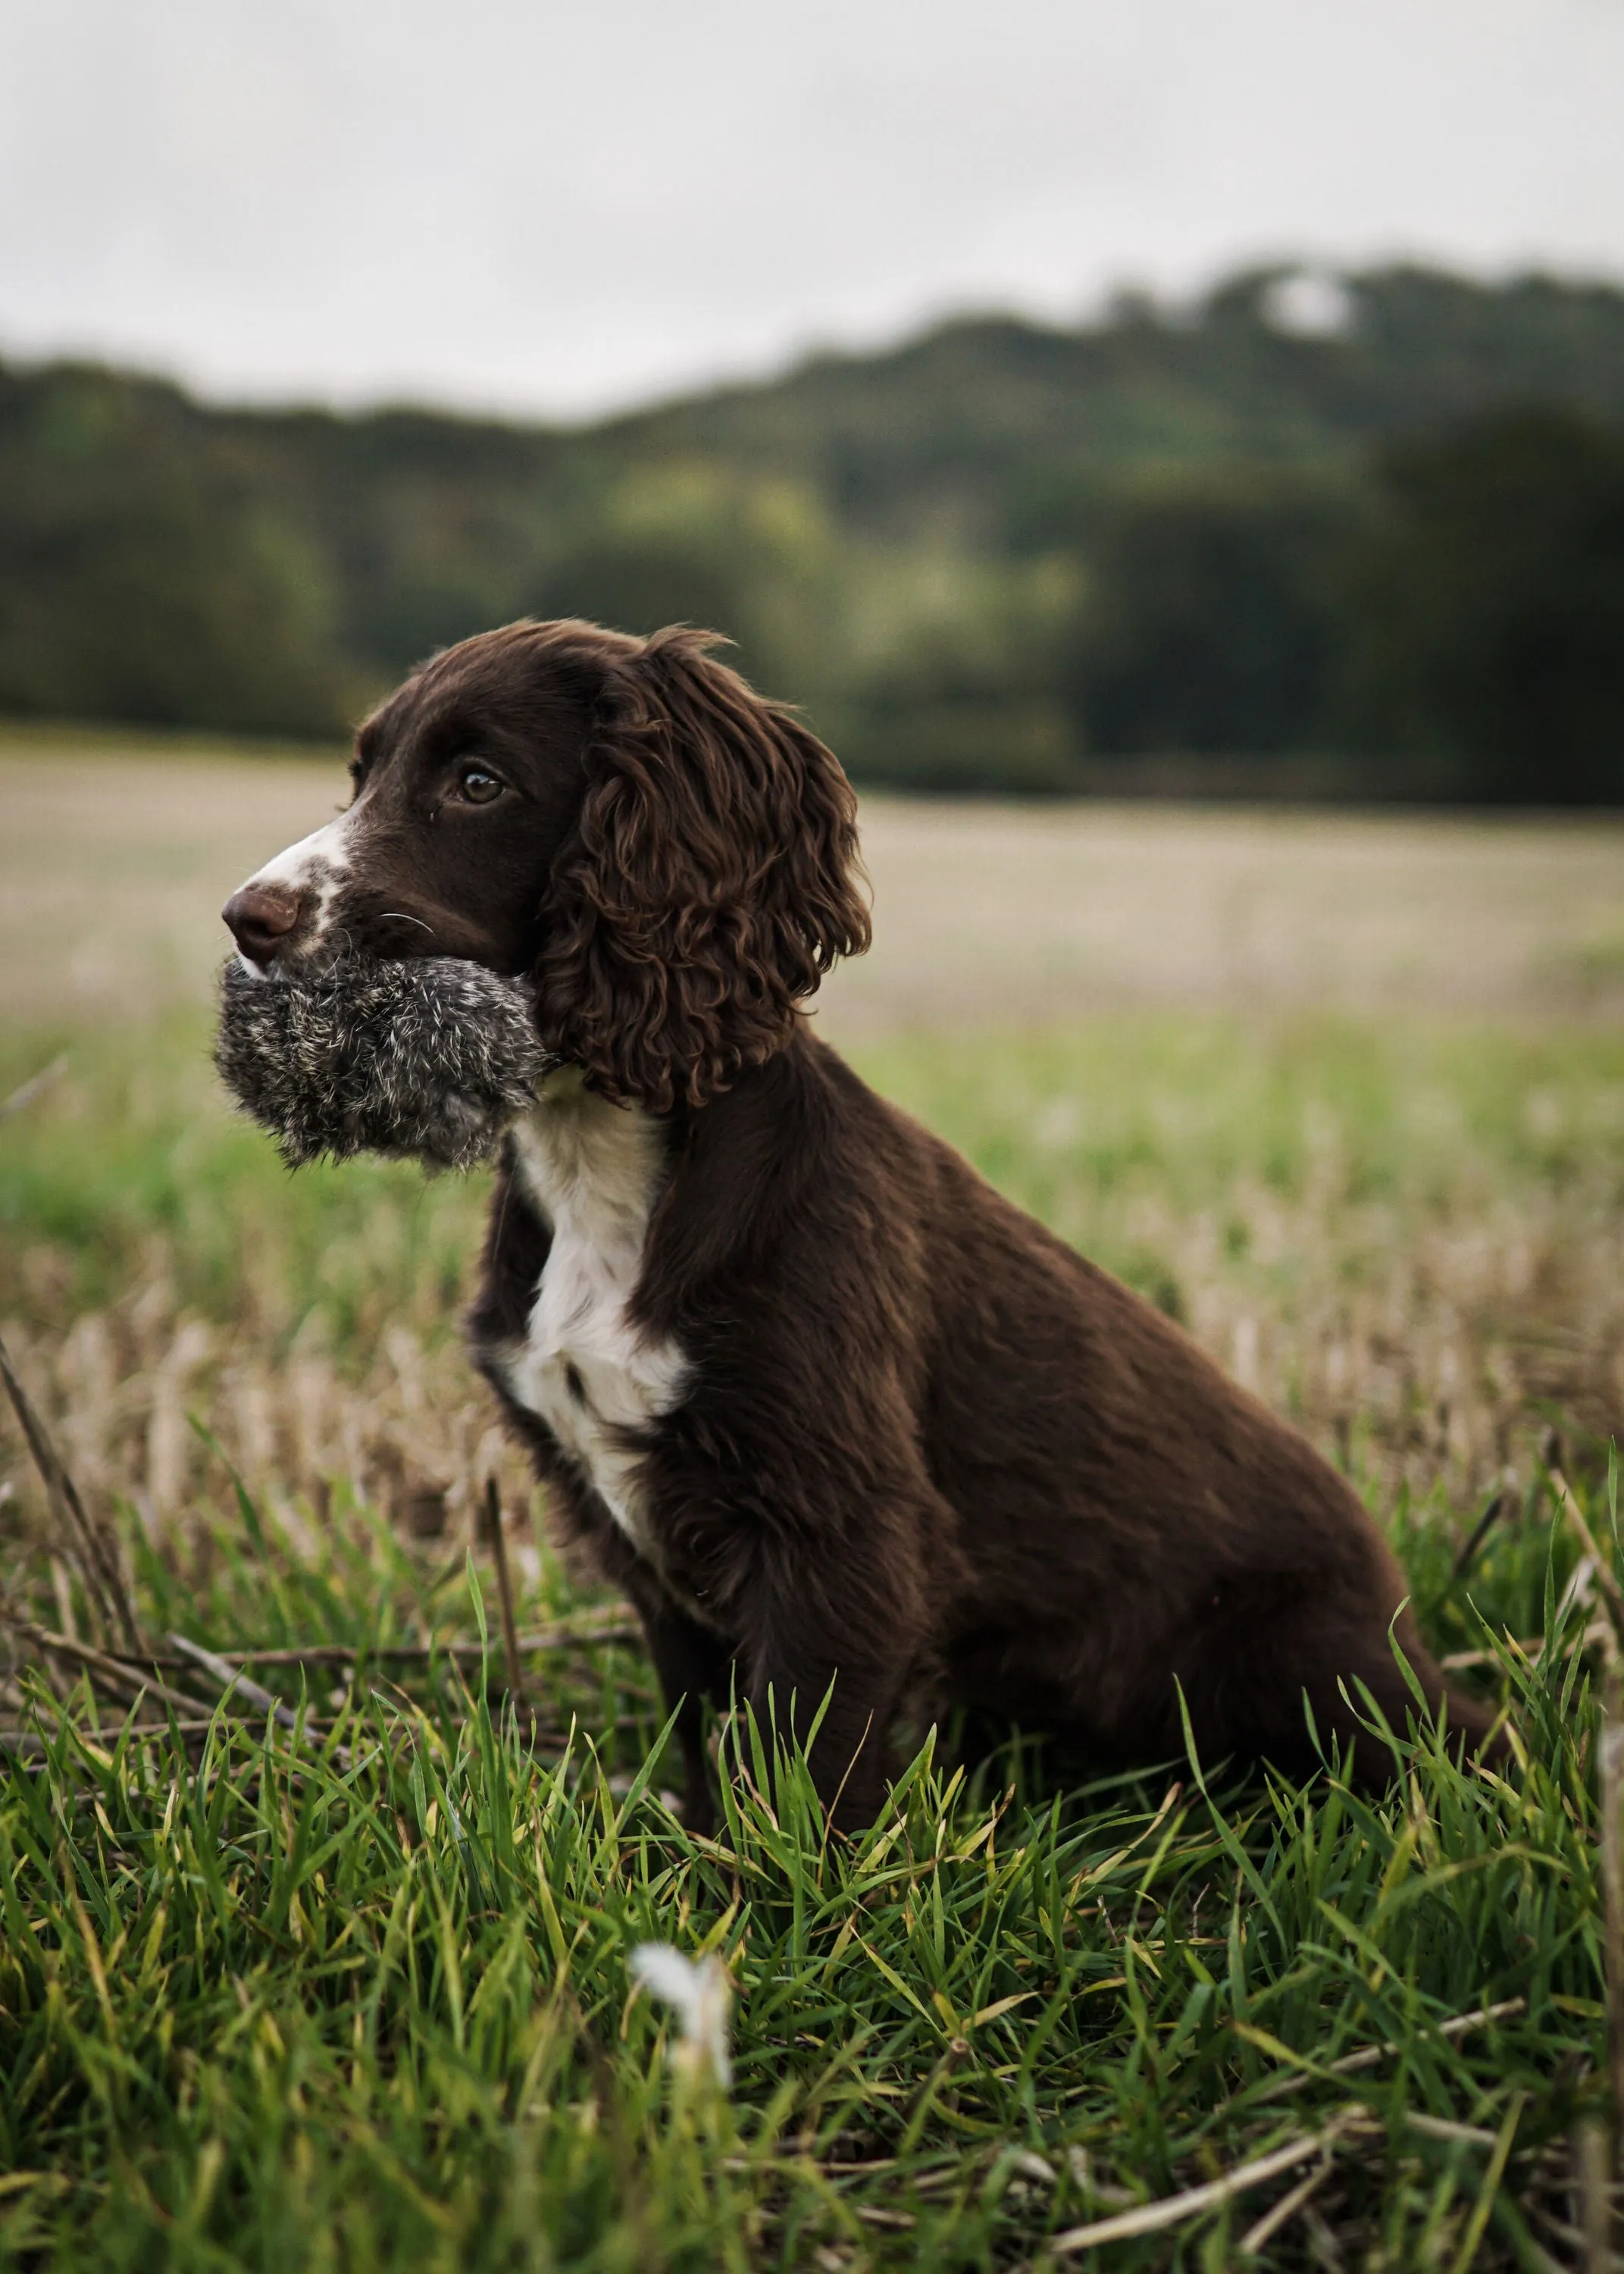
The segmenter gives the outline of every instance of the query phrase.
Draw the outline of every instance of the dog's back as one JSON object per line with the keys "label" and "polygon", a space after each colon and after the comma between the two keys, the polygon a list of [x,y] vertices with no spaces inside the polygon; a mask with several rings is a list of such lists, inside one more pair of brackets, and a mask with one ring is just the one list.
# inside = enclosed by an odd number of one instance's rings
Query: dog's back
{"label": "dog's back", "polygon": [[[941,1141],[868,1090],[835,1053],[803,1033],[774,1064],[708,1111],[703,1159],[677,1167],[669,1203],[673,1232],[686,1209],[686,1183],[728,1196],[733,1242],[748,1268],[727,1282],[726,1347],[718,1371],[732,1415],[754,1402],[770,1432],[793,1398],[814,1412],[799,1424],[805,1559],[834,1600],[849,1591],[854,1631],[876,1593],[900,1607],[894,1630],[955,1697],[1067,1732],[1112,1761],[1181,1751],[1180,1690],[1203,1751],[1312,1767],[1316,1757],[1304,1698],[1321,1737],[1351,1743],[1369,1774],[1387,1773],[1359,1725],[1365,1690],[1401,1734],[1415,1701],[1392,1653],[1389,1627],[1430,1700],[1469,1738],[1482,1740],[1491,1717],[1445,1683],[1402,1608],[1404,1582],[1376,1526],[1346,1481],[1297,1433],[1228,1378],[1177,1325],[1010,1204]],[[864,1526],[864,1510],[913,1498],[922,1512],[914,1525]]]}

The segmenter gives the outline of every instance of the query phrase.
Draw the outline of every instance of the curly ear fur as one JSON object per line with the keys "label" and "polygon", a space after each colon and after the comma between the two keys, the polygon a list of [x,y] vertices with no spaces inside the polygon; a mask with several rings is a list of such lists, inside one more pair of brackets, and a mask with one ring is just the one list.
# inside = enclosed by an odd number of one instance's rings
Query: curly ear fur
{"label": "curly ear fur", "polygon": [[585,1068],[602,1093],[662,1112],[680,1101],[697,1107],[786,1043],[801,1002],[840,956],[861,953],[869,945],[869,911],[860,895],[854,794],[834,756],[785,709],[757,696],[738,674],[708,656],[716,636],[674,627],[609,659],[577,830],[555,862],[542,918],[545,943],[537,968],[538,1022],[548,1044]]}

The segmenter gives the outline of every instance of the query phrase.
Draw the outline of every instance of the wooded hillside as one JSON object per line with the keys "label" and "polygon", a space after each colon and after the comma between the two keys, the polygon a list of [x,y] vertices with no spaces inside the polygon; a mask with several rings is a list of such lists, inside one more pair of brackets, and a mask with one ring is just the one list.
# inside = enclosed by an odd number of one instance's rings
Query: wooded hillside
{"label": "wooded hillside", "polygon": [[1331,332],[1293,329],[1278,273],[1239,276],[1179,321],[1132,300],[1099,325],[1069,331],[997,316],[951,321],[885,354],[816,357],[776,382],[725,389],[581,430],[520,426],[421,410],[251,412],[204,407],[169,383],[82,365],[0,369],[0,711],[324,737],[434,646],[516,614],[580,613],[638,630],[684,618],[731,634],[758,684],[801,702],[860,778],[907,787],[1043,792],[1143,780],[1556,802],[1624,798],[1624,290],[1532,278],[1492,287],[1410,268],[1350,279],[1345,325]]}

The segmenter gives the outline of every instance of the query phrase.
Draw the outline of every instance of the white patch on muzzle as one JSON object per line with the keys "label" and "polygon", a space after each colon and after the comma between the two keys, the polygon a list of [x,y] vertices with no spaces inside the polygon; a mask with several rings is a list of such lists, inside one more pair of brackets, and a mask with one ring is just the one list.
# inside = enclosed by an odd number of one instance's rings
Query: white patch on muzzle
{"label": "white patch on muzzle", "polygon": [[[334,909],[340,887],[350,872],[350,828],[353,808],[281,852],[247,879],[245,888],[269,886],[300,893],[305,904],[297,928],[289,939],[293,961],[302,966],[320,958],[329,945]],[[289,959],[280,953],[267,968],[259,966],[239,951],[238,962],[256,980],[285,975]]]}

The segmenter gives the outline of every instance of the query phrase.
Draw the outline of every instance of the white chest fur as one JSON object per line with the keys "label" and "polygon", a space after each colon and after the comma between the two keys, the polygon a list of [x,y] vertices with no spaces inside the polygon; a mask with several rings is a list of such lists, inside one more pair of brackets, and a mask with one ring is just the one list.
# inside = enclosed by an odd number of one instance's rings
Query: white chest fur
{"label": "white chest fur", "polygon": [[518,1174],[527,1195],[552,1230],[552,1243],[523,1341],[508,1346],[501,1365],[514,1398],[542,1420],[635,1545],[647,1553],[650,1542],[639,1501],[637,1433],[680,1401],[687,1371],[682,1355],[672,1343],[646,1338],[628,1318],[629,1305],[641,1275],[650,1219],[663,1174],[659,1133],[647,1116],[587,1094],[573,1069],[550,1078],[535,1108],[515,1130]]}

